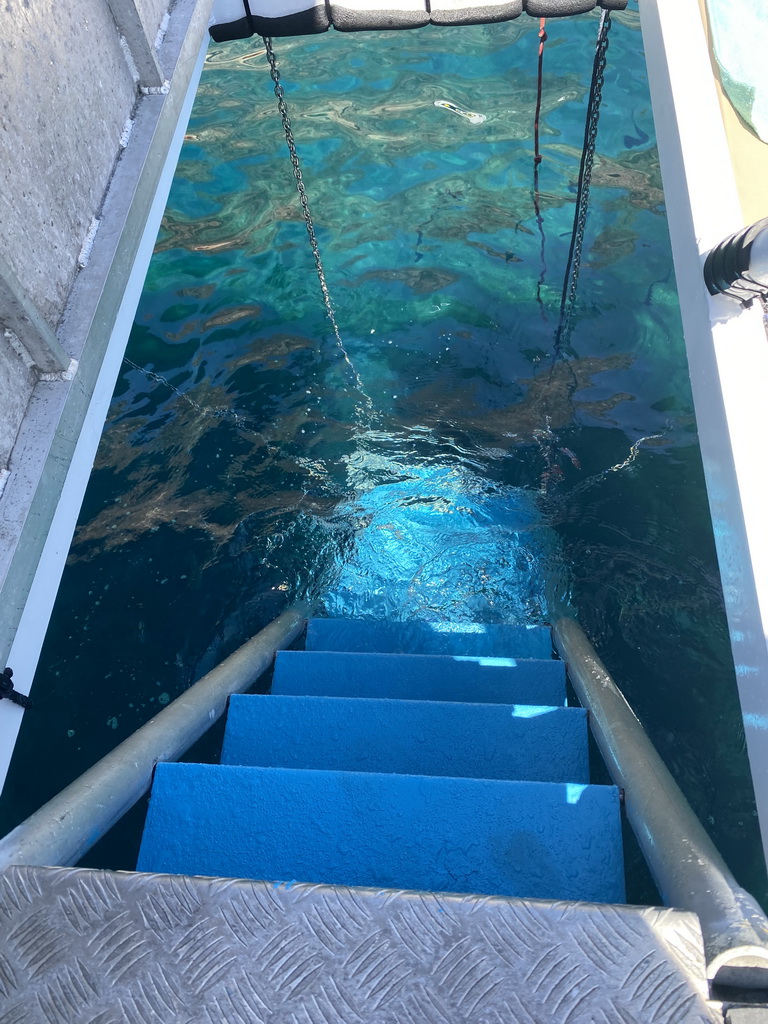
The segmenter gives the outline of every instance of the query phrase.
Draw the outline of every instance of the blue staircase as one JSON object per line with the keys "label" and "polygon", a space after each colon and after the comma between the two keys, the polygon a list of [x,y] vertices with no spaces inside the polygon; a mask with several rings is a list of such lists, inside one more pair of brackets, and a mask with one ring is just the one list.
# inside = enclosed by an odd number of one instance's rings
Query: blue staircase
{"label": "blue staircase", "polygon": [[158,764],[137,870],[142,871],[567,900],[621,903],[624,896],[619,800],[616,787],[589,785],[585,711],[565,706],[564,665],[553,659],[549,629],[518,626],[312,619],[309,623],[305,650],[278,653],[271,695],[231,698],[221,765]]}

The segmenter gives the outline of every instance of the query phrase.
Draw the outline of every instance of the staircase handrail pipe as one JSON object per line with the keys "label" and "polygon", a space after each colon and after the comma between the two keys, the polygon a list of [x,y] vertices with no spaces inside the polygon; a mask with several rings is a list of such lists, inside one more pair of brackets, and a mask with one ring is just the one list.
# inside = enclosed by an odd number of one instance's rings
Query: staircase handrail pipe
{"label": "staircase handrail pipe", "polygon": [[308,607],[300,603],[289,608],[198,681],[0,841],[0,870],[11,865],[72,866],[150,789],[155,765],[159,762],[178,760],[225,712],[230,694],[246,692],[272,664],[277,650],[288,646],[300,635],[306,624]]}
{"label": "staircase handrail pipe", "polygon": [[738,884],[647,735],[643,727],[575,618],[560,618],[552,625],[556,648],[567,665],[568,676],[583,707],[587,708],[592,732],[615,784],[623,791],[626,813],[665,904],[698,914],[704,940],[708,977],[712,983],[744,989],[768,989],[768,919],[755,899]]}

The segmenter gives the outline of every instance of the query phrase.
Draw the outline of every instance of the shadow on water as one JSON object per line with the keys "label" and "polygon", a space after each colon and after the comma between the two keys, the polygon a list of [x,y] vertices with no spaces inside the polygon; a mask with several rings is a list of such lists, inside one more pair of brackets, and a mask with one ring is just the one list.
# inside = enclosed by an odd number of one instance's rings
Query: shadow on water
{"label": "shadow on water", "polygon": [[[568,360],[552,361],[561,272],[566,259],[595,19],[561,19],[550,30],[550,62],[542,108],[541,206],[549,271],[535,301],[541,270],[540,240],[530,191],[537,26],[531,19],[461,31],[461,53],[452,30],[282,41],[278,49],[326,269],[344,341],[374,409],[366,419],[319,300],[263,57],[253,42],[212,47],[35,681],[36,709],[26,715],[0,807],[0,827],[11,828],[301,595],[320,596],[333,613],[547,621],[552,580],[566,596],[739,880],[764,900],[767,891],[689,391],[637,15],[616,16],[574,335]],[[88,863],[130,867],[141,808],[91,854]],[[435,104],[435,99],[485,113],[478,126]],[[648,880],[638,872],[629,883],[630,899],[654,899]],[[216,759],[215,734],[200,755]]]}

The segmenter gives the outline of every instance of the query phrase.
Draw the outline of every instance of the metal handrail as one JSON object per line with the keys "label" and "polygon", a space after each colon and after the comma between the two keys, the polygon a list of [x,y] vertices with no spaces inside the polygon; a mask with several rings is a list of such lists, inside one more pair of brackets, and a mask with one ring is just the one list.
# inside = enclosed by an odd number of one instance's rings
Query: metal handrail
{"label": "metal handrail", "polygon": [[287,610],[201,679],[0,841],[0,870],[13,864],[63,866],[75,864],[150,788],[154,769],[157,762],[178,760],[225,712],[229,695],[247,691],[271,664],[277,650],[288,645],[299,636],[306,623],[308,608],[300,604]]}
{"label": "metal handrail", "polygon": [[623,790],[626,813],[665,904],[697,913],[701,924],[707,962],[707,977],[715,984],[754,989],[768,989],[768,919],[754,898],[739,886],[663,762],[631,708],[576,620],[564,617],[554,623],[553,630],[557,650],[567,664],[568,676],[582,705],[588,710],[592,732],[615,784]]}
{"label": "metal handrail", "polygon": [[[737,883],[578,623],[572,618],[561,618],[552,626],[556,645],[567,666],[570,680],[583,706],[588,710],[592,730],[614,782],[623,790],[626,812],[665,904],[694,912],[701,922],[709,979],[716,984],[747,988],[768,989],[768,919],[752,896]],[[0,870],[13,864],[66,866],[76,863],[150,788],[155,764],[178,759],[224,713],[230,694],[247,691],[271,664],[277,650],[290,644],[303,630],[309,609],[301,603],[286,611],[0,841]]]}

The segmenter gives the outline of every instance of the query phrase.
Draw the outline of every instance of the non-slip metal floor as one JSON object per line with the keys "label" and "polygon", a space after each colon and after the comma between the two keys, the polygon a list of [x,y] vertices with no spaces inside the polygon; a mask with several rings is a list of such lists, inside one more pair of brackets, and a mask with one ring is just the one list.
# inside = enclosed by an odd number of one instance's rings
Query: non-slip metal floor
{"label": "non-slip metal floor", "polygon": [[723,1019],[708,1003],[701,937],[696,917],[676,910],[435,894],[59,868],[11,867],[0,876],[0,1023],[5,1024],[322,1024],[616,1024],[702,1024]]}

